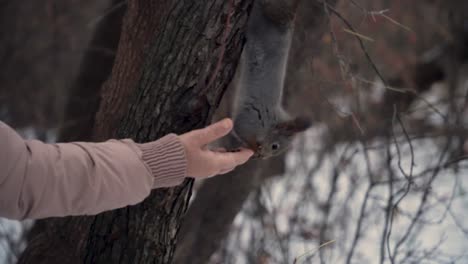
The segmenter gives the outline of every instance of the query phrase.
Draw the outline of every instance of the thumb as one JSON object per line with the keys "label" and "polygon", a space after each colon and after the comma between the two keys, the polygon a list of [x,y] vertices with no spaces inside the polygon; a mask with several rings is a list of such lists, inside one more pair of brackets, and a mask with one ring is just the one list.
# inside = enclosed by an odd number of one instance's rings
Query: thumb
{"label": "thumb", "polygon": [[199,130],[193,131],[194,135],[196,138],[197,142],[201,145],[205,145],[214,141],[228,134],[231,130],[233,126],[232,120],[228,118],[227,118],[225,119],[224,119]]}

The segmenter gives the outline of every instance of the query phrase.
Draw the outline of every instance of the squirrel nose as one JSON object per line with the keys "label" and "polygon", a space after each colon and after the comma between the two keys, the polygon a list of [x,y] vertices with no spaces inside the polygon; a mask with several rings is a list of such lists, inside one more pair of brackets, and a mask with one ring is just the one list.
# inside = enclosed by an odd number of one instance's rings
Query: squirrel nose
{"label": "squirrel nose", "polygon": [[255,151],[259,153],[261,153],[263,149],[263,147],[261,143],[258,142],[254,145],[256,145],[256,147]]}
{"label": "squirrel nose", "polygon": [[251,148],[254,152],[253,158],[257,159],[262,157],[261,152],[262,154],[262,146],[259,144],[257,143],[253,143],[255,144],[251,144]]}
{"label": "squirrel nose", "polygon": [[253,141],[248,141],[246,142],[248,146],[248,148],[252,149],[255,153],[256,152],[262,148],[260,144],[256,141],[252,140]]}

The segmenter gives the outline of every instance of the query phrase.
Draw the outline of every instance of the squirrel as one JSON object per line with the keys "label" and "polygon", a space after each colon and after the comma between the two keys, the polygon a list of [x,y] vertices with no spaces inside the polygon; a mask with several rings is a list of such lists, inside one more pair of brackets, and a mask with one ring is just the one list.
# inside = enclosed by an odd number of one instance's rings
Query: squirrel
{"label": "squirrel", "polygon": [[255,153],[254,158],[268,158],[279,154],[288,148],[296,134],[305,130],[311,125],[309,120],[304,117],[292,117],[282,108],[282,100],[287,63],[293,34],[295,16],[299,0],[255,0],[249,18],[246,31],[246,41],[241,56],[237,72],[238,76],[237,85],[232,107],[232,117],[234,124],[228,150],[244,147],[252,149]]}

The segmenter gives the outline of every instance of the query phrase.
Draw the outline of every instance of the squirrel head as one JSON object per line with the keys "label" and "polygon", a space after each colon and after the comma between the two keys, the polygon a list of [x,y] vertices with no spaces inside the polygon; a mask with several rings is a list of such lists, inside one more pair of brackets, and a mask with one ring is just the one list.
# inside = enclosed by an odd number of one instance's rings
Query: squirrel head
{"label": "squirrel head", "polygon": [[287,150],[290,146],[293,139],[296,134],[304,131],[311,126],[310,120],[304,117],[297,117],[292,119],[281,122],[273,126],[269,133],[262,138],[257,139],[257,142],[254,143],[252,147],[255,152],[254,157],[259,158],[268,158],[279,154]]}

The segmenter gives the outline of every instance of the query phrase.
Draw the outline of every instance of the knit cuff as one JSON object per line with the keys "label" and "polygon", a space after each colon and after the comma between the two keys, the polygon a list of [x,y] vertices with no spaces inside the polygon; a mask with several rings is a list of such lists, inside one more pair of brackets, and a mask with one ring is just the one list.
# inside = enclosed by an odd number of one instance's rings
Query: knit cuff
{"label": "knit cuff", "polygon": [[154,179],[153,188],[158,188],[175,186],[181,184],[186,177],[187,161],[184,148],[177,135],[173,134],[169,134],[156,141],[137,145],[142,150],[142,159],[150,169]]}

